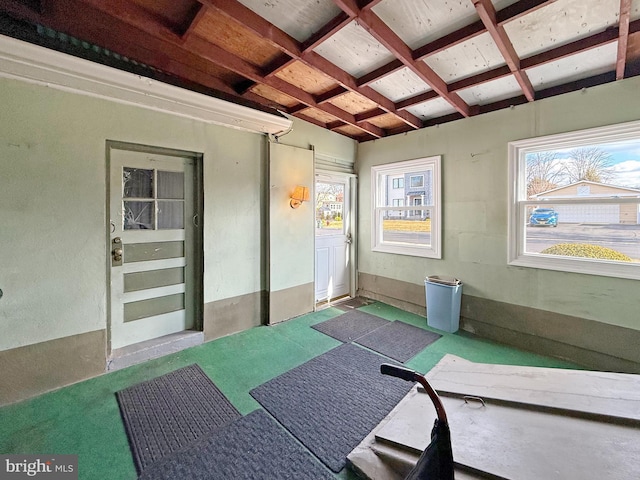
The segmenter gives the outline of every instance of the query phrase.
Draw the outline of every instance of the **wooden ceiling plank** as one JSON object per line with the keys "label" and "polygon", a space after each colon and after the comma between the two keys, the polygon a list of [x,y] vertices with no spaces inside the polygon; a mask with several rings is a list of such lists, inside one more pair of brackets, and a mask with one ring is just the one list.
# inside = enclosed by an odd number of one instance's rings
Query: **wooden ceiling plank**
{"label": "wooden ceiling plank", "polygon": [[409,98],[396,102],[396,106],[398,109],[402,109],[410,107],[439,97],[436,91],[430,90],[431,91],[424,92]]}
{"label": "wooden ceiling plank", "polygon": [[371,110],[357,114],[355,116],[357,121],[363,121],[368,120],[372,118],[388,114],[384,110],[377,108]]}
{"label": "wooden ceiling plank", "polygon": [[620,80],[624,78],[626,64],[627,50],[628,45],[629,29],[631,6],[632,0],[620,0],[619,23],[619,30],[617,54],[616,65],[616,80]]}
{"label": "wooden ceiling plank", "polygon": [[[470,116],[470,107],[455,93],[450,93],[445,82],[425,63],[421,61],[415,61],[411,49],[401,39],[398,35],[394,32],[371,10],[364,10],[359,12],[358,22],[373,36],[397,57],[401,61],[415,73],[442,97],[446,100],[458,111],[465,116]],[[342,8],[344,3],[348,3],[351,0],[334,0],[335,3]]]}
{"label": "wooden ceiling plank", "polygon": [[317,96],[316,99],[319,105],[330,101],[348,92],[349,91],[341,86],[337,86],[337,87]]}
{"label": "wooden ceiling plank", "polygon": [[491,0],[472,0],[478,14],[509,67],[514,75],[524,94],[530,102],[535,100],[535,92],[533,87],[525,72],[520,69],[520,60],[503,26],[497,25],[496,12]]}
{"label": "wooden ceiling plank", "polygon": [[305,113],[299,112],[293,112],[292,115],[305,121],[326,129],[330,127],[325,123],[320,120],[317,119],[304,114]]}
{"label": "wooden ceiling plank", "polygon": [[498,11],[496,15],[496,21],[498,25],[503,26],[504,24],[517,19],[534,11],[556,2],[558,0],[520,0]]}
{"label": "wooden ceiling plank", "polygon": [[310,37],[302,43],[302,52],[310,51],[317,46],[338,32],[343,28],[349,24],[352,20],[348,15],[341,11],[339,14],[326,24]]}
{"label": "wooden ceiling plank", "polygon": [[[394,103],[374,90],[363,90],[358,86],[355,78],[310,49],[303,53],[301,44],[296,40],[240,3],[236,0],[198,0],[211,8],[215,8],[218,12],[231,18],[268,40],[275,46],[280,49],[288,55],[305,63],[310,67],[319,70],[349,90],[357,92],[373,101],[391,113],[395,113]],[[397,116],[406,122],[410,120],[416,129],[419,122],[417,116],[413,119],[403,114]]]}
{"label": "wooden ceiling plank", "polygon": [[[130,23],[117,19],[122,23],[110,25],[110,31],[105,30],[104,25],[100,17],[104,11],[93,7],[77,0],[57,0],[54,8],[48,8],[46,14],[34,19],[35,23],[46,25],[56,30],[89,42],[97,44],[121,55],[145,64],[151,65],[160,70],[180,78],[202,84],[208,87],[237,96],[232,87],[214,76],[203,67],[211,64],[184,50],[181,46],[173,44],[162,39],[152,39],[141,30],[133,28]],[[68,10],[83,11],[83,22],[75,22],[65,14]]]}
{"label": "wooden ceiling plank", "polygon": [[[519,62],[522,69],[527,69],[547,63],[557,61],[561,59],[580,52],[596,48],[617,40],[619,36],[619,32],[618,28],[612,28],[596,34],[561,46],[523,59]],[[640,28],[640,20],[636,20],[629,25],[631,31],[635,28]]]}
{"label": "wooden ceiling plank", "polygon": [[196,8],[192,17],[188,25],[185,29],[181,36],[183,43],[187,41],[194,32],[198,25],[206,14],[207,12],[207,6],[200,4]]}
{"label": "wooden ceiling plank", "polygon": [[[467,41],[487,31],[482,20],[472,23],[418,48],[413,51],[413,56],[414,60],[422,60],[428,56],[436,54],[446,49]],[[497,12],[496,16],[498,25],[502,25],[513,20],[549,4],[553,3],[558,0],[521,0]],[[390,69],[395,60],[388,65],[381,67],[376,71],[380,72],[378,77],[374,76],[373,72],[362,77],[367,83],[371,83],[381,78],[386,75],[385,70]]]}
{"label": "wooden ceiling plank", "polygon": [[358,86],[367,86],[374,82],[379,80],[405,67],[404,63],[397,59],[394,60],[383,66],[371,72],[360,77],[356,79]]}
{"label": "wooden ceiling plank", "polygon": [[442,51],[469,40],[481,34],[487,32],[483,22],[480,20],[461,28],[455,31],[414,50],[413,57],[416,60],[422,60],[428,56],[433,55]]}
{"label": "wooden ceiling plank", "polygon": [[302,52],[298,41],[257,14],[236,0],[197,0],[208,7],[214,9],[218,12],[233,19],[240,24],[253,31],[267,41],[272,45],[292,57],[298,58]]}
{"label": "wooden ceiling plank", "polygon": [[457,91],[474,86],[476,86],[513,74],[507,64],[494,69],[451,83],[449,86],[450,91]]}
{"label": "wooden ceiling plank", "polygon": [[[314,96],[275,76],[266,79],[259,68],[237,57],[218,46],[196,36],[192,36],[189,42],[189,51],[206,59],[212,63],[234,72],[257,83],[262,83],[272,87],[308,106],[320,109],[368,133],[379,137],[384,136],[384,131],[375,126],[364,123],[359,125],[353,116],[330,104],[318,105]],[[151,16],[147,15],[134,5],[124,0],[113,0],[109,2],[103,2],[99,0],[83,0],[109,16],[110,16],[142,30],[153,37],[157,37],[179,47],[184,48],[179,35],[154,21]],[[207,4],[216,0],[206,0]]]}

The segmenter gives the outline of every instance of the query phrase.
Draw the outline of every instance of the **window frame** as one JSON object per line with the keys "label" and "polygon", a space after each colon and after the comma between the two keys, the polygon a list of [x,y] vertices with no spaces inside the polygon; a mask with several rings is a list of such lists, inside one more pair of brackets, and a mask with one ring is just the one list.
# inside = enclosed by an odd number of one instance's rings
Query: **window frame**
{"label": "window frame", "polygon": [[[374,252],[388,253],[438,259],[442,259],[441,239],[442,235],[441,228],[442,207],[441,188],[441,156],[438,155],[374,166],[371,167],[371,210],[372,214],[371,235],[371,247]],[[424,204],[420,210],[429,210],[429,216],[431,223],[431,245],[414,244],[384,241],[381,222],[382,212],[391,210],[400,211],[409,211],[416,210],[415,205],[395,206],[385,206],[381,205],[383,198],[380,191],[383,186],[381,179],[386,176],[415,172],[417,170],[432,171],[432,204]],[[426,187],[423,174],[423,188]]]}
{"label": "window frame", "polygon": [[[599,144],[636,140],[640,143],[640,121],[625,123],[515,141],[508,143],[509,180],[508,225],[508,265],[533,268],[630,279],[640,279],[640,263],[627,263],[578,257],[566,257],[525,252],[526,209],[528,205],[540,205],[540,200],[528,200],[526,196],[526,171],[525,158],[528,153],[591,146]],[[621,204],[630,203],[640,205],[640,198],[600,198],[590,203],[605,204],[610,203]],[[584,204],[583,200],[566,200],[554,199],[554,204],[559,205]]]}

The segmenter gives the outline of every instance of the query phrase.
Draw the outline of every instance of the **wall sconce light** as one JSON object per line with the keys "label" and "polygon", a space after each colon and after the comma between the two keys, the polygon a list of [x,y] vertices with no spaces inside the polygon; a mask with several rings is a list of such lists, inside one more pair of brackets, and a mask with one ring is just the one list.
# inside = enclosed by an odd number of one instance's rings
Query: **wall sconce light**
{"label": "wall sconce light", "polygon": [[309,189],[308,187],[297,185],[295,189],[291,196],[290,204],[291,208],[295,209],[299,207],[304,201],[309,201],[310,197]]}

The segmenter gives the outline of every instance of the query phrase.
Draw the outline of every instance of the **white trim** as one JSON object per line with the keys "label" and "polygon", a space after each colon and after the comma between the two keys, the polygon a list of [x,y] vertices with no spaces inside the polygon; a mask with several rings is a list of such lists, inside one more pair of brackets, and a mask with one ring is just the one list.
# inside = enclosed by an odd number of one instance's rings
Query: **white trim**
{"label": "white trim", "polygon": [[[440,259],[441,257],[441,218],[442,214],[441,199],[441,156],[435,156],[427,157],[381,165],[371,166],[371,211],[372,215],[371,242],[371,251]],[[379,179],[380,175],[391,175],[399,173],[410,173],[417,170],[428,170],[432,171],[433,205],[383,206],[378,206],[380,184]],[[386,210],[404,211],[423,210],[431,210],[431,245],[407,244],[384,242],[381,237],[380,218],[380,213]],[[405,183],[405,194],[407,188]]]}
{"label": "white trim", "polygon": [[288,130],[293,123],[290,119],[215,98],[69,55],[6,36],[0,34],[0,77],[8,78],[79,94],[162,112],[247,131],[275,134]]}
{"label": "white trim", "polygon": [[[544,197],[528,200],[526,194],[526,181],[524,163],[526,154],[535,152],[556,150],[592,145],[618,142],[628,140],[634,140],[640,143],[640,120],[625,123],[560,134],[508,142],[509,174],[508,226],[508,265],[533,268],[630,279],[640,279],[640,264],[582,258],[564,257],[534,253],[525,253],[525,211],[527,205],[537,205],[542,206],[546,203],[557,205],[611,204],[640,204],[639,198],[617,198],[613,195],[603,198],[599,197],[561,198]],[[564,188],[584,182],[581,181],[555,189]]]}

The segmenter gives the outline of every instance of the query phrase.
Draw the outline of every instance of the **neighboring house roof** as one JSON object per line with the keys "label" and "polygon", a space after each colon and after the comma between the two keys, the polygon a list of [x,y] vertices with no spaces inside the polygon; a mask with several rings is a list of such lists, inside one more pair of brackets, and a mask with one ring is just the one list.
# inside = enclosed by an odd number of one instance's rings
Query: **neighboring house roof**
{"label": "neighboring house roof", "polygon": [[[537,198],[554,199],[593,198],[630,197],[636,197],[640,196],[640,189],[626,187],[596,182],[583,180],[571,184],[558,187],[530,196],[533,199]],[[588,187],[589,191],[579,191],[579,187]]]}

